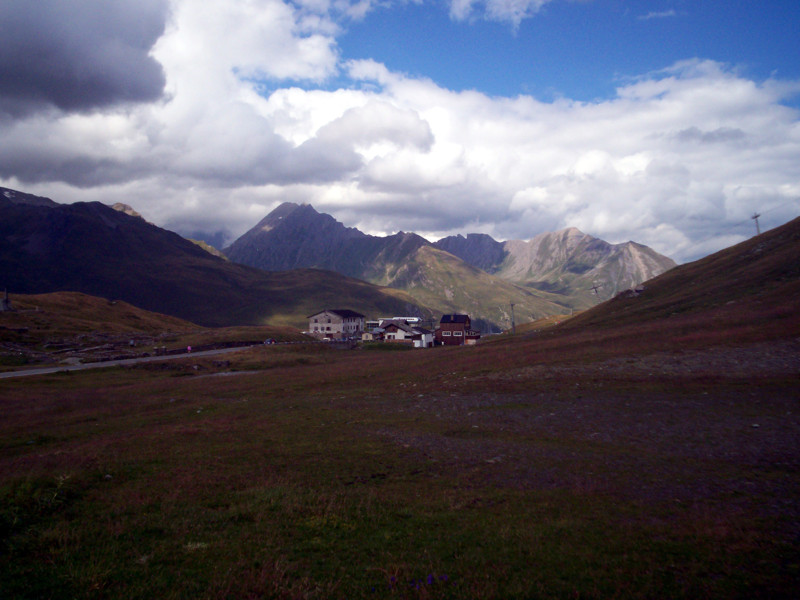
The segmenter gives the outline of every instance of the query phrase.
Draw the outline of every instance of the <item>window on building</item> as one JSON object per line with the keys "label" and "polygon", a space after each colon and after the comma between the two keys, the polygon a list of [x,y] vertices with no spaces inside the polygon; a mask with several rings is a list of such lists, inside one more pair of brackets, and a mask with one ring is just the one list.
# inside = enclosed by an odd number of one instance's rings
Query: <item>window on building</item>
{"label": "window on building", "polygon": [[454,330],[453,335],[458,336],[462,336],[463,334],[463,332],[461,331],[455,331]]}
{"label": "window on building", "polygon": [[442,331],[442,335],[444,336],[448,336],[448,338],[451,334],[451,332],[449,331]]}

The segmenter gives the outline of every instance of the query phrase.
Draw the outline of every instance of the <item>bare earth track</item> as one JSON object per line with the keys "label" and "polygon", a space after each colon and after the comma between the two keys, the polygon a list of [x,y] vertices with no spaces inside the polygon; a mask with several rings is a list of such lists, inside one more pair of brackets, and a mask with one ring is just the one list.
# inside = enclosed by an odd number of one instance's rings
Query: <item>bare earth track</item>
{"label": "bare earth track", "polygon": [[[758,473],[773,472],[783,475],[769,479],[770,489],[760,488],[757,492],[771,496],[773,502],[759,509],[787,511],[795,525],[800,521],[800,508],[795,501],[800,495],[800,341],[784,341],[741,347],[729,347],[614,358],[594,363],[541,364],[454,382],[452,394],[424,393],[400,408],[392,401],[383,402],[382,410],[399,410],[415,420],[443,422],[454,434],[383,430],[379,433],[408,448],[415,448],[447,469],[475,469],[495,484],[527,488],[581,488],[617,494],[629,499],[701,503],[709,497],[727,493],[744,507],[757,484],[745,478],[730,480],[726,464]],[[489,389],[483,393],[464,393],[468,387]],[[530,391],[490,391],[507,386]],[[800,536],[800,526],[792,534]]]}

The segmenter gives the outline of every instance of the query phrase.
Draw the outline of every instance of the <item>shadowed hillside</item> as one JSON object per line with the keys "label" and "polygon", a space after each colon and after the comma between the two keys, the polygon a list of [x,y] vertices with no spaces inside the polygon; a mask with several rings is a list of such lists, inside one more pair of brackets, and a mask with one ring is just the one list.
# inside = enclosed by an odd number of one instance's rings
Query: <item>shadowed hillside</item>
{"label": "shadowed hillside", "polygon": [[288,326],[240,326],[205,328],[178,318],[141,309],[120,300],[109,300],[76,292],[56,292],[36,295],[10,294],[10,310],[0,311],[0,371],[22,366],[38,366],[61,363],[93,362],[179,352],[190,346],[197,350],[259,343],[269,339],[281,341],[304,341],[308,339],[295,328]]}
{"label": "shadowed hillside", "polygon": [[166,331],[185,331],[198,329],[197,325],[182,319],[144,310],[123,301],[112,301],[76,292],[57,292],[48,294],[28,295],[10,294],[10,303],[12,310],[0,313],[0,341],[6,332],[25,328],[28,335],[48,334],[78,334],[99,330],[115,333],[158,333]]}
{"label": "shadowed hillside", "polygon": [[306,315],[330,306],[345,306],[366,314],[404,314],[430,316],[411,297],[398,290],[383,288],[327,271],[308,269],[286,272],[268,272],[224,261],[178,235],[96,202],[61,205],[48,201],[19,203],[5,194],[0,199],[0,289],[8,288],[12,292],[33,294],[60,291],[76,291],[109,299],[120,299],[145,309],[175,316],[203,325],[288,324],[303,328]]}

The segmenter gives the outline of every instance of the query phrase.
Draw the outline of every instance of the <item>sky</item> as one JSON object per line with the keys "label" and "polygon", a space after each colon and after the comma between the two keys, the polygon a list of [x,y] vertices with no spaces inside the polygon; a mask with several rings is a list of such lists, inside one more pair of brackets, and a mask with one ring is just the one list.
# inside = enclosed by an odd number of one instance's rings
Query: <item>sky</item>
{"label": "sky", "polygon": [[0,0],[0,186],[49,197],[58,202],[96,201],[129,204],[156,225],[220,245],[229,244],[283,202],[309,203],[347,225],[378,236],[409,230],[433,240],[452,234],[485,233],[501,241],[572,227],[615,244],[633,240],[684,263],[751,237],[758,226],[764,231],[800,216],[800,25],[798,0],[649,0],[89,0]]}

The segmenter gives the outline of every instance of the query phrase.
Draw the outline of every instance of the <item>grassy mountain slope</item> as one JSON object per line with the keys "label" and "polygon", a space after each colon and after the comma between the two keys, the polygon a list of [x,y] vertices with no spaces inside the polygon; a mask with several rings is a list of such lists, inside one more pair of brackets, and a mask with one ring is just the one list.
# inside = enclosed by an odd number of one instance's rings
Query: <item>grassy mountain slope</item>
{"label": "grassy mountain slope", "polygon": [[618,330],[628,327],[647,328],[650,335],[673,339],[677,344],[709,340],[724,341],[725,335],[738,341],[756,341],[778,337],[797,337],[800,332],[800,218],[734,246],[694,262],[679,266],[645,283],[640,294],[626,292],[563,323],[561,327],[570,330]]}
{"label": "grassy mountain slope", "polygon": [[241,324],[290,324],[303,328],[306,315],[327,307],[346,307],[367,314],[428,314],[412,298],[398,290],[385,289],[332,272],[310,269],[287,272],[267,272],[222,260],[175,234],[96,202],[54,206],[16,203],[0,196],[0,285],[16,293],[42,293],[58,291],[76,291],[111,299],[121,299],[144,309],[180,317],[200,324],[215,326]]}
{"label": "grassy mountain slope", "polygon": [[199,328],[195,324],[179,318],[144,310],[123,301],[113,301],[77,292],[56,292],[47,294],[27,295],[11,294],[10,299],[13,311],[0,312],[0,326],[4,330],[26,328],[31,335],[39,332],[65,334],[78,334],[99,330],[116,333],[160,333],[166,331],[186,331]]}
{"label": "grassy mountain slope", "polygon": [[215,248],[204,241],[189,238],[185,238],[189,241],[197,245],[203,249],[207,252],[215,256],[224,260],[229,260],[221,251]]}
{"label": "grassy mountain slope", "polygon": [[520,322],[532,320],[546,315],[561,314],[565,311],[564,307],[544,298],[540,295],[522,287],[493,276],[464,262],[451,254],[428,245],[419,247],[392,271],[388,285],[404,290],[424,304],[435,308],[441,313],[465,313],[471,315],[476,325],[487,331],[511,326],[511,303],[515,304],[515,318]]}

